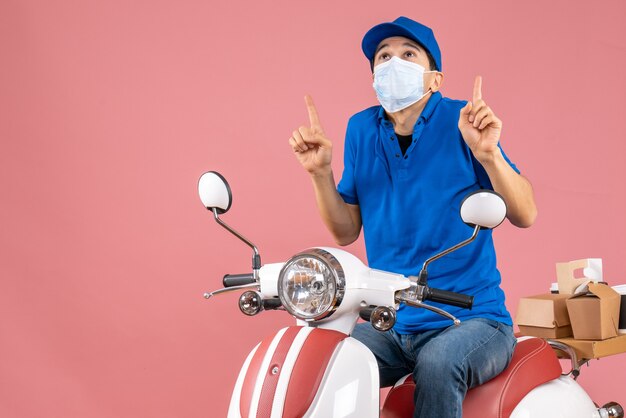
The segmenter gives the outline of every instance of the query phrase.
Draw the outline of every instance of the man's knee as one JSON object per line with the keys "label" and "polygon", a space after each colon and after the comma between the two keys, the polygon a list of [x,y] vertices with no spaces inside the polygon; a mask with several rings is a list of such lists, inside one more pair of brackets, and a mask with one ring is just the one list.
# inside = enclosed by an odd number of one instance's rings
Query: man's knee
{"label": "man's knee", "polygon": [[445,384],[450,381],[465,380],[465,370],[463,356],[459,356],[457,351],[443,349],[440,344],[432,344],[428,343],[420,352],[416,360],[416,364],[414,372],[414,378],[417,385],[423,384],[430,385]]}

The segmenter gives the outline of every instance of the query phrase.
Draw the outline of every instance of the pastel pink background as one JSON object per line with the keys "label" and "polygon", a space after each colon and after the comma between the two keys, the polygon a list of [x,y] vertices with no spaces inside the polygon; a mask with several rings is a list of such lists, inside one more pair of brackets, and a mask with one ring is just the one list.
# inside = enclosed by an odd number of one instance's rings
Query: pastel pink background
{"label": "pastel pink background", "polygon": [[[333,166],[338,180],[341,170],[343,134],[349,115],[375,103],[368,64],[360,52],[361,36],[373,25],[405,14],[434,27],[443,52],[444,95],[469,100],[475,74],[483,75],[484,97],[504,122],[502,145],[534,185],[540,217],[532,228],[524,231],[505,224],[495,234],[509,310],[515,314],[519,297],[544,292],[555,279],[555,262],[587,257],[602,257],[607,280],[614,284],[626,283],[625,148],[626,82],[626,4],[623,0],[587,2],[546,1],[316,1],[59,1],[3,0],[0,4],[0,226],[0,417],[223,417],[239,367],[252,346],[266,334],[293,321],[285,314],[272,312],[248,319],[238,312],[235,294],[205,301],[202,292],[220,287],[222,274],[248,271],[250,251],[214,223],[197,198],[196,180],[204,170],[218,170],[228,178],[234,193],[234,206],[224,219],[256,242],[265,262],[281,261],[305,247],[333,244],[318,216],[309,179],[296,162],[286,142],[292,130],[307,121],[303,94],[312,93],[328,135],[336,142]],[[626,404],[626,354],[592,362],[579,380],[599,404],[613,399]],[[361,240],[348,249],[365,258]]]}

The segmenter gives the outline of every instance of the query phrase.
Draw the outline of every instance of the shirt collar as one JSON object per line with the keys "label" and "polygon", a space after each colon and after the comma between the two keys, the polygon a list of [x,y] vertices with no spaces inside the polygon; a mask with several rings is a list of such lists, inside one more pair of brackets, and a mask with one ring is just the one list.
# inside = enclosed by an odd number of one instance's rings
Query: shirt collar
{"label": "shirt collar", "polygon": [[[437,106],[442,99],[441,93],[437,91],[432,94],[423,110],[418,119],[422,119],[427,123],[434,111]],[[379,107],[378,118],[379,122],[387,120],[385,116],[385,109],[381,106]]]}

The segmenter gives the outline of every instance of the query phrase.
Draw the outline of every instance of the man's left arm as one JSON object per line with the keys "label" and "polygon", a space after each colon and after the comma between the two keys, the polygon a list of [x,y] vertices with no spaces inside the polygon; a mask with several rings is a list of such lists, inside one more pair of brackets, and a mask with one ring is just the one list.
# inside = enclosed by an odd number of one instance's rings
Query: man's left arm
{"label": "man's left arm", "polygon": [[473,100],[467,103],[460,113],[458,126],[464,139],[476,159],[484,168],[492,184],[494,190],[503,196],[507,205],[507,219],[516,226],[525,228],[530,226],[534,223],[537,213],[532,187],[529,181],[515,171],[505,159],[498,145],[502,128],[502,123],[482,99],[482,77],[477,76],[474,85]]}
{"label": "man's left arm", "polygon": [[518,227],[525,228],[529,227],[534,223],[537,213],[532,186],[526,178],[516,172],[503,157],[499,148],[492,158],[483,161],[479,160],[488,175],[494,190],[503,196],[507,205],[507,217],[512,224]]}

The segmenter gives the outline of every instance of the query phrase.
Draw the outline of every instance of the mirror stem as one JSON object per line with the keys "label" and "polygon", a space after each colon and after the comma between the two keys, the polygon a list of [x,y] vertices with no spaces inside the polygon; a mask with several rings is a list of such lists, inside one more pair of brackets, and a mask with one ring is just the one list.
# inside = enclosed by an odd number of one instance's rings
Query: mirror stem
{"label": "mirror stem", "polygon": [[217,223],[226,229],[250,247],[251,247],[254,253],[252,260],[252,267],[255,279],[259,279],[259,270],[261,266],[261,258],[257,248],[254,244],[242,235],[225,223],[220,219],[217,212],[217,208],[212,208],[212,212]]}
{"label": "mirror stem", "polygon": [[480,226],[476,225],[473,232],[472,236],[464,241],[449,248],[434,256],[430,258],[425,261],[421,270],[419,274],[419,279],[418,284],[423,286],[427,286],[427,268],[430,263],[470,243],[476,238],[478,233],[481,228]]}

